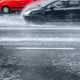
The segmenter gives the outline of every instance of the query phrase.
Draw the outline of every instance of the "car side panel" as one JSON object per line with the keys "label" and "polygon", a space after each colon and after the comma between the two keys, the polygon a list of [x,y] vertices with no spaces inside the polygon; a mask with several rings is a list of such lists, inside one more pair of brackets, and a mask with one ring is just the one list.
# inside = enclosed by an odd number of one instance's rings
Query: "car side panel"
{"label": "car side panel", "polygon": [[23,8],[28,4],[32,2],[34,0],[4,0],[0,2],[0,10],[1,12],[1,8],[5,6],[7,6],[11,9],[9,10],[13,10],[14,8],[14,10],[18,9],[22,10],[22,8]]}

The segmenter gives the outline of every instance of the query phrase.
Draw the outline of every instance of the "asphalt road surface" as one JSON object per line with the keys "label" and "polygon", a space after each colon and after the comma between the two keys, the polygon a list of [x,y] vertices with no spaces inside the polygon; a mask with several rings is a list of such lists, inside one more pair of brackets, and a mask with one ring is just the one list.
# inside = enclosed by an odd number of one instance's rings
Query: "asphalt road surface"
{"label": "asphalt road surface", "polygon": [[[29,23],[24,21],[24,20],[21,16],[17,15],[3,15],[5,16],[0,16],[0,45],[11,51],[11,55],[14,55],[22,58],[23,60],[24,58],[25,63],[22,63],[29,66],[42,66],[50,64],[55,65],[66,66],[70,66],[73,72],[76,72],[79,76],[80,72],[80,29],[79,22],[60,22],[46,23],[41,25],[33,24],[29,24]],[[33,74],[31,70],[30,73],[30,75],[27,72],[26,67],[23,70],[23,76],[22,74],[23,80],[45,80],[48,78],[46,77],[40,76],[40,74],[46,75],[48,74],[45,73],[43,74],[43,72],[38,75],[36,74],[39,73],[40,72],[34,73]],[[51,76],[52,77],[47,80],[58,80],[57,78],[53,79],[53,77]],[[28,79],[26,76],[30,76],[32,75],[36,77],[32,78],[28,77]],[[79,80],[80,78],[78,79],[69,79],[69,78],[66,80]],[[43,68],[44,67],[37,69],[39,70]],[[63,79],[65,78],[61,79],[59,80],[65,80]],[[53,73],[55,74],[59,73],[57,72],[58,73]],[[37,78],[36,76],[34,75],[37,75]],[[50,78],[50,75],[47,75],[49,76]],[[51,66],[50,68],[52,69]]]}

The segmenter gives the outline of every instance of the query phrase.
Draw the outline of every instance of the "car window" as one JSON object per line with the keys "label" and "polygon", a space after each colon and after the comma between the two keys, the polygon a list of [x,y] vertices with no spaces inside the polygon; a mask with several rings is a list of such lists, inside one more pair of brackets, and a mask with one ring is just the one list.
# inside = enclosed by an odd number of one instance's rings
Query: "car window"
{"label": "car window", "polygon": [[47,6],[48,9],[53,8],[64,8],[65,6],[64,2],[62,1],[58,1],[54,3],[52,3],[48,5]]}
{"label": "car window", "polygon": [[80,6],[80,0],[70,0],[69,5],[70,6]]}
{"label": "car window", "polygon": [[54,8],[55,6],[51,4],[52,5],[49,5],[45,8],[51,9],[49,8]]}
{"label": "car window", "polygon": [[66,9],[69,10],[80,9],[80,0],[69,0],[68,3],[67,5],[66,3]]}
{"label": "car window", "polygon": [[59,1],[54,4],[52,5],[55,5],[57,7],[64,7],[63,2],[64,1]]}

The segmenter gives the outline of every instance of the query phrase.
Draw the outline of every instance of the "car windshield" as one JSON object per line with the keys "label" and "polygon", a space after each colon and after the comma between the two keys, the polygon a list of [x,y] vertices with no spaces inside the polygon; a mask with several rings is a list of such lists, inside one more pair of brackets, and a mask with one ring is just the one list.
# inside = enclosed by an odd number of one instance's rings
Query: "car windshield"
{"label": "car windshield", "polygon": [[25,7],[25,10],[31,10],[37,8],[41,8],[40,4],[36,3],[31,3],[33,4],[29,4],[29,5]]}
{"label": "car windshield", "polygon": [[62,5],[61,0],[57,0],[53,1],[45,5],[44,7],[47,7],[53,5],[55,7],[62,7]]}
{"label": "car windshield", "polygon": [[25,7],[23,11],[21,12],[24,13],[26,11],[30,11],[34,9],[37,10],[35,9],[40,9],[49,5],[56,2],[61,1],[59,0],[47,0],[37,3],[36,2],[32,3]]}
{"label": "car windshield", "polygon": [[42,7],[44,7],[49,5],[53,3],[55,3],[61,0],[46,0],[48,1],[43,1],[45,2],[38,4]]}
{"label": "car windshield", "polygon": [[39,3],[35,3],[29,4],[30,5],[25,8],[30,9],[40,8],[44,7],[48,5],[56,2],[60,0],[45,0],[47,1],[43,1]]}

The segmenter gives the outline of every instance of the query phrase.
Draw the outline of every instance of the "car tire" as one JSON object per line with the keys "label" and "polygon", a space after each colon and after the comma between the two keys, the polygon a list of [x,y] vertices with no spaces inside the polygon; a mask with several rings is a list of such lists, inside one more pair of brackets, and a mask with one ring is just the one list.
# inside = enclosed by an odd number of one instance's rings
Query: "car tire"
{"label": "car tire", "polygon": [[10,12],[10,8],[8,6],[4,6],[2,9],[2,13],[7,14],[11,13]]}

